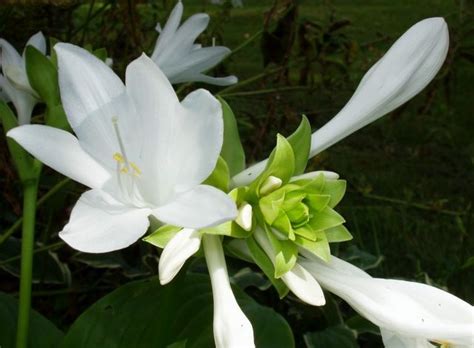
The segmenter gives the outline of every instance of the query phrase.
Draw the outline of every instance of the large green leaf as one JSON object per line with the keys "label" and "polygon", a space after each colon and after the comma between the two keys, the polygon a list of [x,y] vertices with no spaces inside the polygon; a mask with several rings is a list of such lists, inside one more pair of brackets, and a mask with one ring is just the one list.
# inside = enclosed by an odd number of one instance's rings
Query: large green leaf
{"label": "large green leaf", "polygon": [[307,348],[358,348],[359,346],[356,340],[355,333],[344,325],[338,325],[327,328],[324,330],[305,334],[304,338]]}
{"label": "large green leaf", "polygon": [[235,175],[245,169],[245,153],[241,143],[236,120],[232,110],[225,100],[218,96],[218,98],[222,106],[224,126],[224,138],[221,155],[227,163],[229,170],[231,176]]}
{"label": "large green leaf", "polygon": [[[212,319],[213,309],[210,281],[207,275],[190,274],[183,278],[179,278],[167,286],[161,286],[156,278],[143,281],[132,282],[119,288],[100,300],[79,317],[66,336],[62,346],[67,348],[86,347],[128,348],[133,347],[168,347],[172,344],[186,342],[186,348],[213,347]],[[237,288],[233,289],[241,306],[253,325],[257,348],[266,347],[294,347],[293,337],[290,328],[284,319],[271,309],[261,306]]]}
{"label": "large green leaf", "polygon": [[[58,347],[64,334],[49,321],[37,312],[32,309],[30,320],[29,341],[28,346],[38,348],[49,348]],[[0,347],[5,348],[11,348],[15,347],[16,333],[18,300],[11,296],[0,292]]]}

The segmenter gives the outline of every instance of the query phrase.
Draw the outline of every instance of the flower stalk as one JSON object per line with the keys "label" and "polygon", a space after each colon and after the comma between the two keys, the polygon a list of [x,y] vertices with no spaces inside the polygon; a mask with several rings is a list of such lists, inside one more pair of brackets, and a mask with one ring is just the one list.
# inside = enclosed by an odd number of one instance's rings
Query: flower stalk
{"label": "flower stalk", "polygon": [[214,337],[217,348],[248,348],[255,347],[252,326],[250,322],[240,308],[236,300],[231,288],[227,271],[224,254],[220,238],[220,236],[210,235],[203,235],[203,243],[205,256],[211,280],[214,304],[214,319],[213,323],[214,329]]}
{"label": "flower stalk", "polygon": [[36,205],[38,186],[38,178],[28,180],[24,183],[23,212],[22,238],[21,257],[21,269],[19,299],[19,309],[18,314],[16,348],[27,348],[29,325],[31,306],[31,296],[32,278],[33,258],[34,236],[35,227]]}

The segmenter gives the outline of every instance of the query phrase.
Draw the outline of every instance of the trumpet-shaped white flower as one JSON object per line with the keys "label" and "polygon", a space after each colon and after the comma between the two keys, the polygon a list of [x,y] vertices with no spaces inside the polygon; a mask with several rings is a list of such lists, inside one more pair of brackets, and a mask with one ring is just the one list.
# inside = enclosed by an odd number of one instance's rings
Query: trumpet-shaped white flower
{"label": "trumpet-shaped white flower", "polygon": [[205,90],[198,90],[190,94],[180,103],[170,83],[153,61],[143,55],[128,66],[126,73],[126,87],[107,65],[82,48],[68,44],[59,44],[54,47],[58,55],[59,79],[62,102],[70,124],[77,137],[60,129],[39,125],[26,125],[11,130],[8,134],[33,155],[49,166],[92,189],[83,194],[73,209],[69,222],[60,233],[61,238],[76,249],[87,252],[106,252],[126,247],[134,242],[144,234],[149,224],[148,215],[152,214],[164,222],[189,228],[198,228],[215,225],[236,217],[237,210],[232,200],[220,190],[201,184],[214,169],[223,141],[223,123],[220,103]]}
{"label": "trumpet-shaped white flower", "polygon": [[303,258],[299,261],[319,282],[326,289],[340,297],[352,306],[355,310],[381,328],[384,343],[386,347],[394,348],[433,347],[429,342],[435,342],[450,347],[474,347],[474,307],[454,296],[437,288],[420,283],[397,280],[373,278],[362,270],[344,261],[333,256],[330,261],[326,263],[309,253],[304,253],[307,258]]}
{"label": "trumpet-shaped white flower", "polygon": [[[14,104],[18,117],[18,121],[20,125],[26,124],[30,123],[31,115],[34,107],[38,101],[38,95],[32,88],[29,83],[26,71],[24,52],[22,57],[15,48],[4,39],[0,39],[0,49],[1,55],[0,63],[3,75],[0,75],[0,97],[6,101],[10,101]],[[25,46],[26,47],[29,45],[33,46],[44,54],[46,53],[46,42],[42,33],[38,32],[29,39]]]}
{"label": "trumpet-shaped white flower", "polygon": [[[321,128],[313,133],[310,155],[312,157],[349,135],[398,107],[419,93],[435,76],[441,67],[447,55],[449,43],[449,37],[447,25],[443,18],[430,18],[421,21],[413,26],[397,40],[385,55],[365,74],[351,99],[337,115]],[[238,174],[233,179],[235,186],[243,186],[253,181],[265,169],[266,161],[262,161]]]}
{"label": "trumpet-shaped white flower", "polygon": [[205,235],[203,238],[204,251],[211,280],[214,306],[214,312],[213,327],[215,343],[217,348],[255,348],[252,325],[240,308],[233,294],[230,284],[220,237],[213,235]]}
{"label": "trumpet-shaped white flower", "polygon": [[223,86],[233,84],[237,82],[236,76],[218,77],[213,77],[203,74],[208,70],[215,66],[227,56],[230,52],[229,48],[221,46],[203,47],[199,44],[193,43],[196,39],[206,28],[209,22],[209,16],[204,13],[199,13],[192,16],[179,26],[183,12],[183,6],[180,0],[172,11],[163,30],[158,22],[156,29],[160,34],[158,38],[154,49],[151,58],[160,68],[172,83],[191,82],[195,81],[208,83]]}

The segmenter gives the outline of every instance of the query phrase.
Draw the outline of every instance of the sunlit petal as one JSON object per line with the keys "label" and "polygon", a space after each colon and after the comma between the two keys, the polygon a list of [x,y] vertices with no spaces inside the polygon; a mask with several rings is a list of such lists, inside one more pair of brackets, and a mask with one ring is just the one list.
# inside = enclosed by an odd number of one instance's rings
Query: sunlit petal
{"label": "sunlit petal", "polygon": [[97,253],[108,252],[124,248],[130,245],[140,238],[147,230],[149,223],[148,216],[151,210],[147,209],[138,209],[134,207],[127,206],[113,198],[105,192],[98,190],[91,190],[84,193],[74,207],[69,222],[59,234],[62,239],[72,247],[77,250],[90,253]]}

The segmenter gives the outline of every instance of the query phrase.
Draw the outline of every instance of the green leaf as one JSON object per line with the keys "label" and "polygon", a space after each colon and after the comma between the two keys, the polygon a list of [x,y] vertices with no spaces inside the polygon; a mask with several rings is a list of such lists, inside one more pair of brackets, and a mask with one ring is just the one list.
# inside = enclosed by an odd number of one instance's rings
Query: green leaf
{"label": "green leaf", "polygon": [[65,112],[62,105],[60,104],[58,105],[47,105],[45,116],[47,126],[48,125],[57,128],[65,130],[69,130],[70,128]]}
{"label": "green leaf", "polygon": [[325,233],[329,243],[340,242],[342,242],[350,240],[353,238],[351,234],[348,230],[344,225],[338,225],[340,226],[333,227],[326,230],[325,229]]}
{"label": "green leaf", "polygon": [[353,331],[343,325],[340,325],[327,328],[325,330],[309,333],[304,334],[304,339],[307,348],[358,348],[359,346],[357,342],[356,337]]}
{"label": "green leaf", "polygon": [[298,249],[296,244],[291,241],[287,240],[280,240],[275,237],[272,232],[267,229],[266,233],[274,251],[275,251],[275,265],[274,263],[275,270],[274,277],[278,279],[293,268],[296,263],[298,255]]}
{"label": "green leaf", "polygon": [[306,116],[302,115],[302,120],[299,126],[294,133],[287,138],[288,141],[292,146],[295,158],[295,166],[294,175],[298,175],[304,173],[306,168],[309,157],[311,144],[311,137],[312,133],[310,124]]}
{"label": "green leaf", "polygon": [[358,334],[369,333],[379,336],[380,334],[380,328],[363,317],[359,315],[354,315],[354,316],[345,321],[346,325],[352,329],[353,330],[357,331]]}
{"label": "green leaf", "polygon": [[30,84],[32,87],[46,104],[50,106],[55,106],[61,104],[59,90],[57,70],[52,62],[43,54],[33,46],[30,45],[25,48],[25,54],[26,70]]}
{"label": "green leaf", "polygon": [[99,48],[94,50],[93,50],[92,54],[101,60],[105,62],[105,61],[107,58],[108,57],[106,48]]}
{"label": "green leaf", "polygon": [[304,248],[315,255],[319,257],[325,261],[329,261],[330,255],[330,250],[329,243],[326,237],[324,232],[320,231],[317,237],[316,242],[297,235],[295,239],[295,243],[300,246]]}
{"label": "green leaf", "polygon": [[[184,278],[179,278],[167,286],[161,286],[156,278],[129,283],[108,294],[86,310],[71,327],[63,342],[62,347],[72,348],[81,347],[103,347],[118,348],[141,347],[164,347],[185,341],[187,348],[214,347],[212,323],[213,309],[212,290],[209,277],[205,275],[189,274]],[[232,288],[239,304],[251,322],[254,330],[256,347],[278,347],[294,348],[294,340],[289,326],[283,318],[273,310],[260,305],[238,288]]]}
{"label": "green leaf", "polygon": [[289,142],[282,136],[278,133],[277,138],[277,143],[275,148],[271,154],[269,160],[265,169],[259,176],[250,186],[250,191],[254,192],[258,197],[259,195],[260,187],[269,176],[274,176],[282,180],[284,184],[288,182],[294,173],[295,161],[293,150]]}
{"label": "green leaf", "polygon": [[382,255],[375,256],[365,251],[360,249],[355,245],[351,245],[341,253],[340,257],[346,261],[351,263],[357,267],[363,270],[368,270],[377,268],[384,260],[384,256]]}
{"label": "green leaf", "polygon": [[331,198],[328,205],[332,208],[336,206],[342,199],[345,193],[346,189],[346,185],[347,185],[345,180],[326,180],[323,189],[321,193],[326,194],[331,196]]}
{"label": "green leaf", "polygon": [[275,269],[273,263],[263,250],[258,244],[253,236],[246,239],[247,245],[250,251],[252,257],[254,261],[264,273],[271,282],[279,294],[280,298],[284,298],[288,294],[289,290],[288,288],[281,279],[277,279],[274,277],[275,273]]}
{"label": "green leaf", "polygon": [[227,193],[229,188],[229,183],[230,179],[228,166],[226,162],[223,158],[219,156],[215,167],[213,171],[210,175],[203,183],[204,184],[213,186]]}
{"label": "green leaf", "polygon": [[310,221],[309,224],[315,231],[323,230],[340,225],[345,222],[344,218],[338,213],[334,210],[326,206],[322,211],[318,212]]}
{"label": "green leaf", "polygon": [[[29,347],[48,348],[58,347],[62,340],[63,334],[60,330],[56,328],[54,324],[37,312],[33,310],[31,312],[28,345]],[[18,301],[12,296],[0,292],[0,347],[5,348],[11,348],[15,347],[16,331],[18,312]]]}
{"label": "green leaf", "polygon": [[233,221],[228,221],[224,223],[217,226],[206,228],[200,229],[200,233],[205,234],[221,235],[230,236],[236,238],[247,238],[252,234],[252,230],[247,231],[242,228],[236,223]]}
{"label": "green leaf", "polygon": [[[6,137],[8,147],[13,161],[22,180],[26,180],[35,176],[34,169],[34,161],[32,157],[14,140],[8,137]],[[5,134],[11,129],[17,127],[18,123],[16,118],[13,112],[8,105],[4,102],[0,100],[0,116]]]}
{"label": "green leaf", "polygon": [[220,97],[217,97],[222,105],[224,128],[224,138],[221,155],[227,163],[231,177],[246,169],[245,168],[245,153],[241,143],[236,120],[233,112],[230,107],[224,99]]}
{"label": "green leaf", "polygon": [[142,240],[160,248],[164,248],[169,241],[183,228],[170,225],[165,225],[160,227],[154,232],[149,235],[145,236]]}

